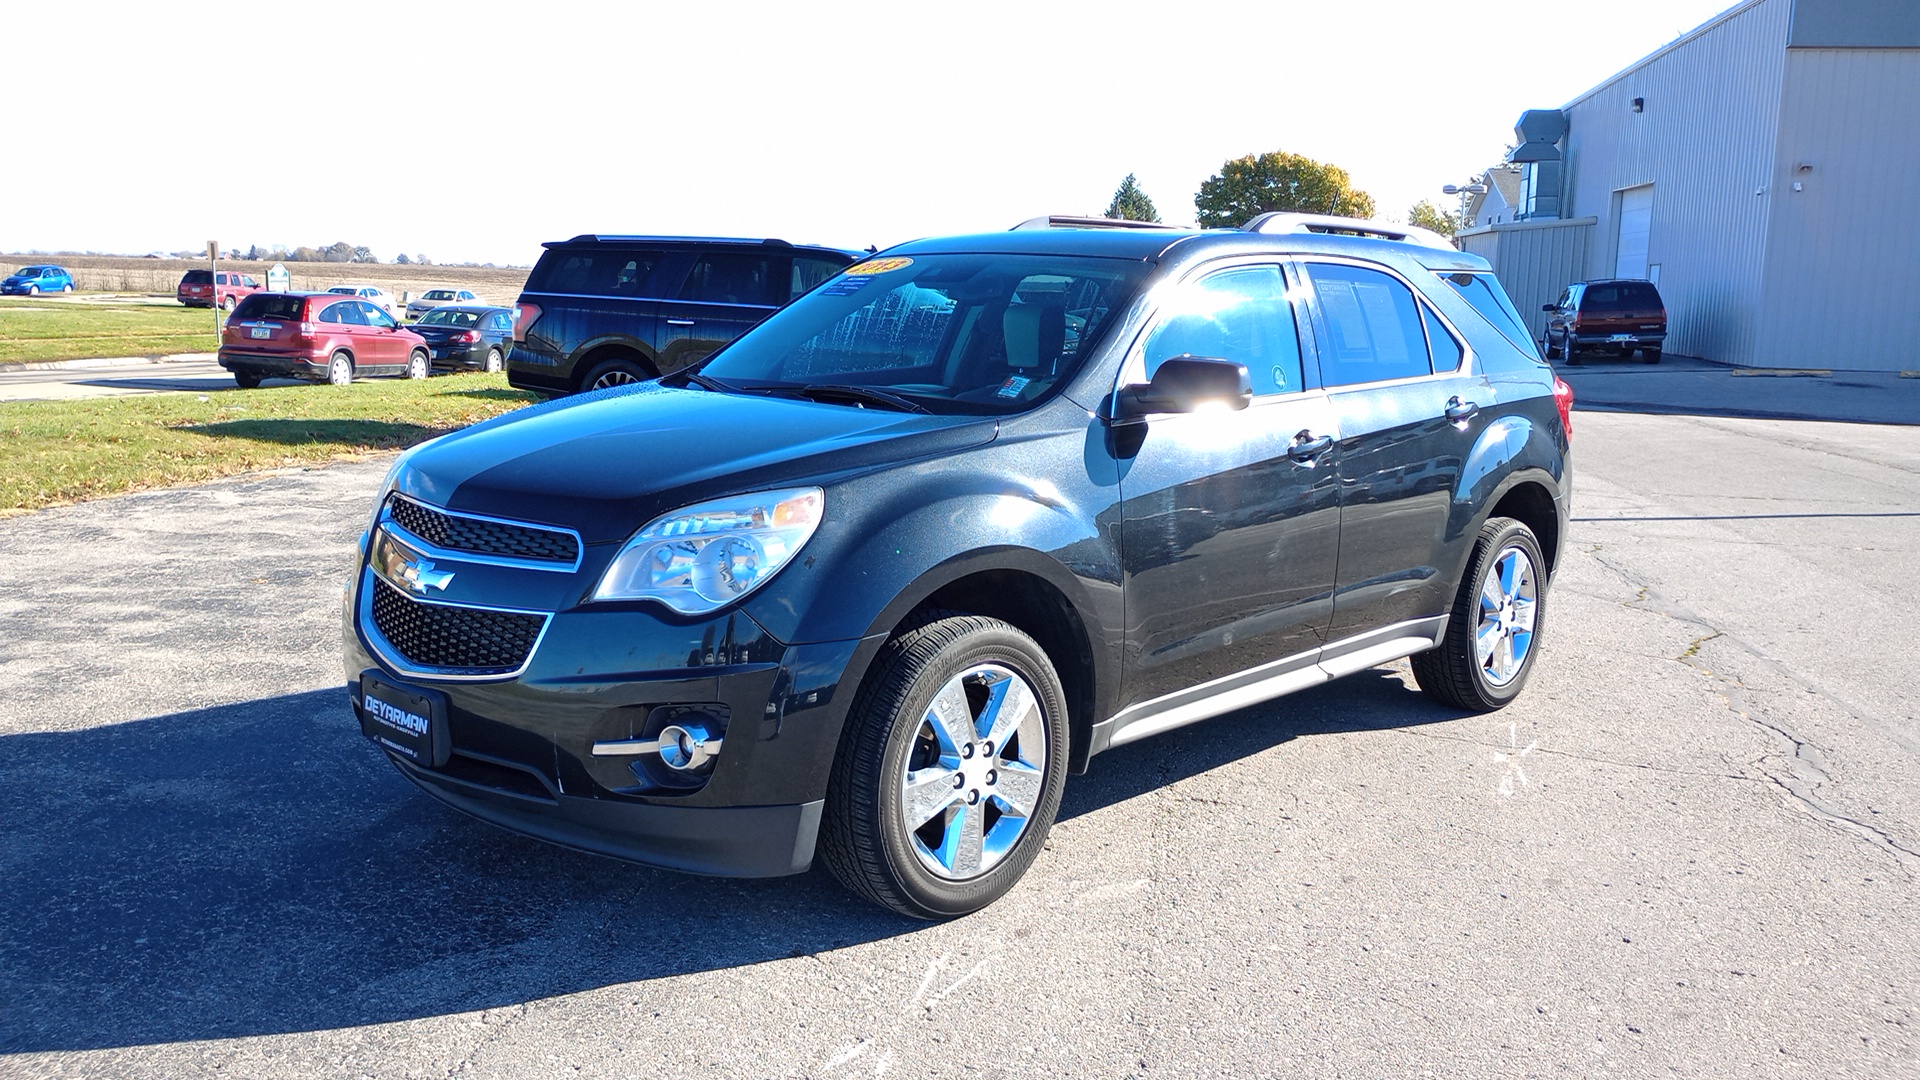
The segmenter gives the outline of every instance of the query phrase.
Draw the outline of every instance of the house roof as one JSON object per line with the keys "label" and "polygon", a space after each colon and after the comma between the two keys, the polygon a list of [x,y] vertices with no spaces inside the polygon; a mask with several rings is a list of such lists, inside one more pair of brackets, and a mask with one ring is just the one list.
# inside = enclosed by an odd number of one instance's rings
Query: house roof
{"label": "house roof", "polygon": [[1496,166],[1483,173],[1483,179],[1491,185],[1488,192],[1473,195],[1468,203],[1467,214],[1468,223],[1478,221],[1490,196],[1495,190],[1508,207],[1518,207],[1521,199],[1522,173],[1518,169]]}

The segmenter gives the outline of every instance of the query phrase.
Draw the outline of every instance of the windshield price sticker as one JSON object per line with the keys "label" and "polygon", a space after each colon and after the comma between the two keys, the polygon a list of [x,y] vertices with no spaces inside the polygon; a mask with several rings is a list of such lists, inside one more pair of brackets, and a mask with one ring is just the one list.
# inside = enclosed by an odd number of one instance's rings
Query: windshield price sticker
{"label": "windshield price sticker", "polygon": [[912,258],[900,257],[890,257],[870,260],[851,266],[843,272],[846,276],[857,277],[878,275],[905,268],[913,263]]}

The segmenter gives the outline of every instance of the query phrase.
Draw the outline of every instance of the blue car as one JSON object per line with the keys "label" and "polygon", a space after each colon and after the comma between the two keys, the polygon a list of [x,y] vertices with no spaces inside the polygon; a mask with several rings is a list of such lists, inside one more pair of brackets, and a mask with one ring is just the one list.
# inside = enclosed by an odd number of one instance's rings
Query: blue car
{"label": "blue car", "polygon": [[71,275],[63,268],[53,265],[28,265],[0,282],[0,295],[37,295],[44,292],[71,293],[74,287]]}

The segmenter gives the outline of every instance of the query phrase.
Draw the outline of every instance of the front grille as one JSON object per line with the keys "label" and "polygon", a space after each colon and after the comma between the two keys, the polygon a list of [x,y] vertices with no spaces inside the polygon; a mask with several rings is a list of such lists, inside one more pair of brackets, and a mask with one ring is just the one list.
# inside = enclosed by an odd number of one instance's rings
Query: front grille
{"label": "front grille", "polygon": [[531,525],[513,524],[441,511],[396,494],[389,501],[389,513],[394,521],[409,532],[442,549],[546,562],[572,564],[579,558],[579,542],[572,533]]}
{"label": "front grille", "polygon": [[409,663],[420,668],[454,669],[473,674],[514,672],[525,664],[546,622],[546,616],[419,603],[374,575],[371,583],[374,591],[371,605],[374,625],[382,637]]}

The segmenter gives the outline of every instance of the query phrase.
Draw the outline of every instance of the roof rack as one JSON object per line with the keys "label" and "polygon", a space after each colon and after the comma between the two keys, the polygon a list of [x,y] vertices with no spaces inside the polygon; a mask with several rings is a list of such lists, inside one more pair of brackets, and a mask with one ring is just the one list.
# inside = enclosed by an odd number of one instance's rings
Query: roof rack
{"label": "roof rack", "polygon": [[1161,223],[1093,216],[1047,215],[1026,220],[1014,226],[1010,231],[1053,228],[1088,228],[1178,230],[1180,227]]}
{"label": "roof rack", "polygon": [[1440,234],[1418,226],[1402,225],[1371,219],[1283,212],[1270,212],[1256,216],[1241,227],[1242,231],[1267,234],[1280,233],[1309,233],[1360,236],[1454,250],[1454,245]]}

